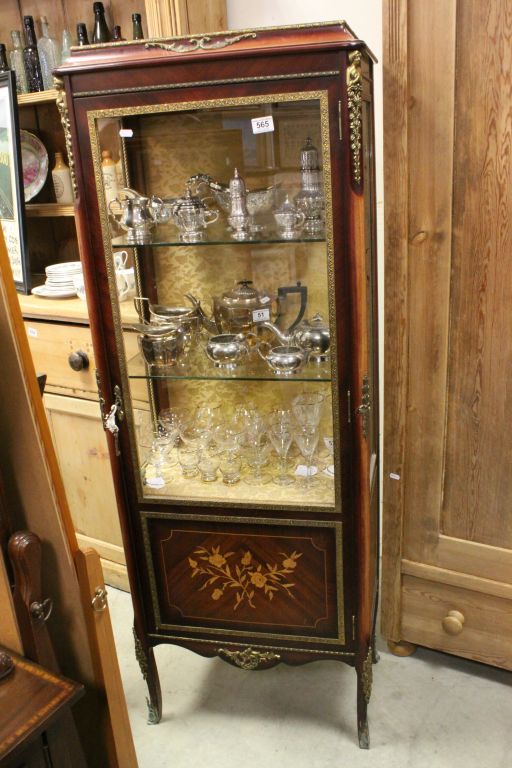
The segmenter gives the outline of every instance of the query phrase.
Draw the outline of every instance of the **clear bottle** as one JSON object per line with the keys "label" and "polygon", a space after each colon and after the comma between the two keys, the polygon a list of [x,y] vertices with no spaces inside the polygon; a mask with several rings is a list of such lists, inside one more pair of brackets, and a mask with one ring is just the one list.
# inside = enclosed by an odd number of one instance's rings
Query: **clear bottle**
{"label": "clear bottle", "polygon": [[49,28],[46,16],[41,16],[41,23],[42,37],[37,41],[37,45],[44,87],[45,91],[53,88],[53,79],[52,70],[56,68],[60,62],[60,47],[58,41],[49,36]]}
{"label": "clear bottle", "polygon": [[18,30],[12,30],[10,34],[11,34],[13,49],[10,53],[10,59],[11,69],[15,72],[17,93],[28,93],[28,85],[23,56],[23,46],[21,38],[21,32]]}
{"label": "clear bottle", "polygon": [[70,49],[73,42],[71,36],[71,34],[68,29],[64,29],[62,35],[62,40],[61,63],[68,59],[71,54],[71,50]]}
{"label": "clear bottle", "polygon": [[93,2],[93,9],[95,18],[92,39],[92,44],[105,43],[111,41],[111,35],[105,17],[104,7],[102,2]]}
{"label": "clear bottle", "polygon": [[77,24],[77,42],[78,46],[82,46],[89,45],[89,41],[88,36],[86,24],[82,22]]}
{"label": "clear bottle", "polygon": [[0,73],[6,72],[10,71],[9,62],[8,64],[5,45],[2,43],[0,43]]}
{"label": "clear bottle", "polygon": [[112,157],[110,150],[103,150],[102,153],[102,163],[101,163],[104,188],[107,205],[117,197],[118,189],[116,163]]}
{"label": "clear bottle", "polygon": [[44,87],[34,27],[33,16],[24,16],[24,26],[26,42],[26,46],[23,50],[23,58],[26,73],[29,92],[34,92],[43,91]]}
{"label": "clear bottle", "polygon": [[133,32],[132,36],[133,40],[140,40],[144,39],[144,35],[142,27],[141,17],[141,13],[133,13],[132,16]]}
{"label": "clear bottle", "polygon": [[69,168],[64,161],[63,156],[61,152],[55,152],[55,165],[52,171],[53,184],[57,203],[62,204],[73,204],[74,198],[70,172]]}

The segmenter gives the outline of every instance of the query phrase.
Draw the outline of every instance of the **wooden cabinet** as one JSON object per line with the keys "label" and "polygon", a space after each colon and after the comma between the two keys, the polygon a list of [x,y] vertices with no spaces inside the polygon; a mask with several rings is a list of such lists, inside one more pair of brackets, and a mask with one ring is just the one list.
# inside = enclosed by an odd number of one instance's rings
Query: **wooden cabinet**
{"label": "wooden cabinet", "polygon": [[[360,746],[368,747],[367,707],[371,691],[377,585],[378,431],[372,87],[372,56],[343,22],[309,27],[213,34],[210,40],[196,38],[76,51],[59,73],[65,89],[78,185],[77,217],[88,296],[95,357],[110,432],[109,444],[135,615],[136,652],[149,687],[149,720],[158,723],[163,708],[153,650],[159,643],[173,643],[248,670],[329,658],[355,666],[358,683],[357,707]],[[128,346],[115,286],[114,253],[128,248],[135,266],[138,292],[150,305],[137,350]],[[122,158],[126,184],[132,189],[109,213],[101,178],[101,154],[105,149]]]}
{"label": "wooden cabinet", "polygon": [[[79,545],[83,547],[93,547],[100,556],[106,583],[125,590],[129,589],[107,442],[102,423],[95,372],[96,368],[91,332],[88,323],[86,305],[78,299],[62,301],[19,296],[31,352],[36,371],[47,375],[44,402],[69,506]],[[129,304],[122,309],[126,324],[137,319],[135,311]],[[135,334],[126,331],[127,347],[133,355],[136,351]],[[139,411],[148,407],[143,402],[138,404]],[[70,364],[70,359],[79,370],[74,370]]]}
{"label": "wooden cabinet", "polygon": [[[469,0],[463,3],[386,3],[385,121],[386,203],[386,379],[382,628],[389,641],[417,643],[512,670],[512,529],[509,511],[512,497],[509,373],[512,360],[512,326],[509,246],[512,215],[509,107],[510,71],[497,52],[507,43],[511,25],[502,2]],[[447,634],[443,618],[453,610],[465,617],[456,636]]]}

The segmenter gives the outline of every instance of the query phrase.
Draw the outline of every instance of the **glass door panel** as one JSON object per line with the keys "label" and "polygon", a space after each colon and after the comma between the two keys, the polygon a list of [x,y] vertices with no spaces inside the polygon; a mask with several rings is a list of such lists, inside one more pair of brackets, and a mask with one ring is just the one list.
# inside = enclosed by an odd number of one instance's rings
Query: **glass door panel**
{"label": "glass door panel", "polygon": [[[124,365],[133,408],[130,425],[142,497],[159,500],[333,509],[339,494],[338,445],[337,406],[333,301],[330,193],[326,99],[291,94],[267,103],[259,99],[212,101],[200,106],[177,104],[137,110],[110,110],[91,120],[91,135],[96,164],[102,161],[105,184],[98,182],[107,257],[111,265],[113,301],[134,303],[140,324],[118,336],[124,340]],[[116,167],[116,185],[108,187],[108,168]]]}

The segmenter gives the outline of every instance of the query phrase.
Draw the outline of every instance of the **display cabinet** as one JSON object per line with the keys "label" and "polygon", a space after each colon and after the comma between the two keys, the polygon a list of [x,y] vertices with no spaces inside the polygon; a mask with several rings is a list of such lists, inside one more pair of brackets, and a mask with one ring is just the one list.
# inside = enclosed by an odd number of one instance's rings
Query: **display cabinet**
{"label": "display cabinet", "polygon": [[[341,660],[356,668],[359,742],[368,747],[367,709],[371,688],[377,591],[378,515],[376,292],[371,53],[343,22],[302,27],[247,31],[77,49],[59,73],[67,100],[65,124],[70,135],[78,193],[77,212],[105,427],[108,434],[135,615],[136,653],[149,689],[149,721],[159,722],[162,704],[153,648],[160,643],[173,643],[246,669],[265,669],[281,662],[294,665],[321,659]],[[123,333],[117,290],[120,251],[127,251],[135,269],[140,321]],[[122,165],[124,186],[115,198],[104,188],[100,162],[105,152]]]}

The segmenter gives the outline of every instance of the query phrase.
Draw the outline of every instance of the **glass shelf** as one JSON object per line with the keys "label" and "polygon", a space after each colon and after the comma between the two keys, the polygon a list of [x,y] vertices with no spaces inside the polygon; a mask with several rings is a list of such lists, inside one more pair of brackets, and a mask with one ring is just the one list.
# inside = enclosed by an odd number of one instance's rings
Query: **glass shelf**
{"label": "glass shelf", "polygon": [[200,242],[192,243],[185,243],[176,239],[178,233],[172,232],[157,232],[154,240],[148,243],[140,244],[130,243],[125,235],[119,236],[112,239],[112,248],[118,248],[149,247],[153,248],[158,247],[197,247],[226,245],[235,246],[252,246],[274,244],[297,244],[325,242],[325,238],[303,237],[292,239],[281,239],[274,235],[267,238],[261,238],[242,241],[238,241],[227,237],[211,239]]}
{"label": "glass shelf", "polygon": [[190,380],[220,381],[237,380],[247,381],[300,382],[331,382],[331,377],[330,363],[318,364],[309,364],[296,374],[288,375],[275,375],[267,365],[260,359],[255,351],[251,355],[249,364],[241,364],[234,369],[228,369],[216,366],[198,349],[189,354],[185,360],[171,367],[160,369],[147,366],[139,353],[128,361],[128,375],[130,379],[137,379],[169,381]]}

